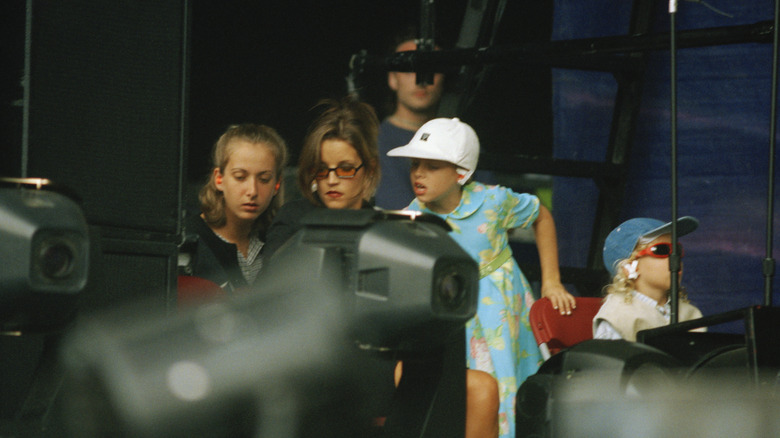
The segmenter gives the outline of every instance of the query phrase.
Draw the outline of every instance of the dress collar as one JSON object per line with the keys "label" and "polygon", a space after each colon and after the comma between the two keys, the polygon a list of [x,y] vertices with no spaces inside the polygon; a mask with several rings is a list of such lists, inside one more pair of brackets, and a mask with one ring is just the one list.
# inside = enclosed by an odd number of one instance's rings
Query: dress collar
{"label": "dress collar", "polygon": [[487,196],[487,186],[478,182],[472,181],[464,186],[462,192],[460,201],[457,207],[451,212],[447,214],[439,214],[429,210],[425,204],[420,202],[416,198],[413,202],[412,205],[427,213],[432,213],[444,218],[463,219],[473,215],[483,204]]}

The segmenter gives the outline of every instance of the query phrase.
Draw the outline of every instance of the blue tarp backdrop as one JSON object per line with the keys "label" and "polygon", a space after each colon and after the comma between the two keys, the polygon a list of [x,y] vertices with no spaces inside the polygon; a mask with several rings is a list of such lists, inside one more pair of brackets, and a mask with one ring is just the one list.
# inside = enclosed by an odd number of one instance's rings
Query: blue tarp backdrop
{"label": "blue tarp backdrop", "polygon": [[[701,221],[699,230],[679,239],[685,247],[683,283],[692,302],[707,315],[764,303],[762,264],[766,252],[772,63],[772,44],[753,43],[682,49],[676,51],[678,214],[695,216]],[[631,155],[625,201],[620,221],[638,216],[671,219],[671,52],[659,51],[649,55],[638,125]],[[565,70],[553,70],[554,152],[555,158],[604,161],[617,83],[611,74]],[[558,228],[561,266],[585,266],[598,192],[592,180],[555,177],[553,207]],[[585,2],[556,2],[553,40],[627,34],[631,2],[620,0],[589,1]],[[675,30],[741,25],[774,19],[773,2],[766,0],[727,1],[710,0],[709,4],[732,17],[714,11],[701,2],[679,1]],[[670,32],[668,2],[658,2],[655,32]],[[780,232],[776,216],[772,227]],[[778,298],[775,280],[775,305]],[[774,248],[780,239],[774,238]]]}

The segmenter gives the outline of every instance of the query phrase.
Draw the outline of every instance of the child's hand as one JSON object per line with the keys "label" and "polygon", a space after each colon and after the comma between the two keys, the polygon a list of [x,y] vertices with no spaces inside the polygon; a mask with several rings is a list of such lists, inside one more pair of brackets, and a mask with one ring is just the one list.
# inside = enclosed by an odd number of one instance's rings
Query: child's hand
{"label": "child's hand", "polygon": [[565,289],[561,283],[555,283],[557,284],[542,285],[541,296],[549,298],[554,308],[559,310],[561,315],[570,315],[572,311],[576,308],[576,302],[574,297]]}

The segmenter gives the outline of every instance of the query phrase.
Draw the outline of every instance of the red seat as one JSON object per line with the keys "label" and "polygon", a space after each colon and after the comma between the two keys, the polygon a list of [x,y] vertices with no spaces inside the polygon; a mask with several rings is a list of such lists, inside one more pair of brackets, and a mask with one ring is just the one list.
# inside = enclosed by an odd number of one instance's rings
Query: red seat
{"label": "red seat", "polygon": [[529,313],[529,320],[537,343],[545,360],[563,349],[592,338],[592,321],[602,304],[602,298],[592,297],[576,297],[576,308],[571,315],[561,315],[558,310],[554,309],[551,302],[548,298],[544,297],[535,302],[532,306]]}
{"label": "red seat", "polygon": [[195,276],[179,275],[177,279],[177,302],[179,306],[202,302],[206,300],[218,297],[225,295],[225,291],[216,283],[210,280]]}

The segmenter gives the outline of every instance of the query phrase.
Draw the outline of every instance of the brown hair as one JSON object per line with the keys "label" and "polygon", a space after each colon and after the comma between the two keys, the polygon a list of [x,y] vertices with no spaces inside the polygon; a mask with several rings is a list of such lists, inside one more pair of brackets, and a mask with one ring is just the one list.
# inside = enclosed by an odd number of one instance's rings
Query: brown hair
{"label": "brown hair", "polygon": [[[281,185],[284,170],[287,163],[287,150],[285,141],[274,129],[268,126],[249,123],[237,125],[232,125],[223,133],[215,144],[212,152],[213,166],[223,173],[231,155],[234,151],[235,139],[243,140],[253,144],[261,144],[271,149],[275,158],[275,178]],[[205,221],[211,226],[217,228],[223,226],[226,221],[224,194],[216,186],[214,172],[211,172],[207,181],[201,189],[199,195],[199,200]],[[253,231],[258,232],[261,240],[265,238],[265,232],[268,228],[273,218],[283,203],[283,186],[280,185],[278,192],[272,200],[270,205],[255,221]]]}
{"label": "brown hair", "polygon": [[372,105],[358,101],[350,96],[340,100],[327,99],[319,102],[318,106],[325,106],[324,110],[315,120],[310,127],[304,140],[299,159],[297,180],[299,187],[303,196],[316,205],[323,205],[316,194],[312,192],[311,186],[315,179],[314,176],[321,163],[321,146],[324,140],[337,139],[349,143],[356,151],[362,160],[365,171],[366,181],[363,192],[363,199],[368,200],[374,195],[380,179],[379,155],[377,142],[379,122]]}

